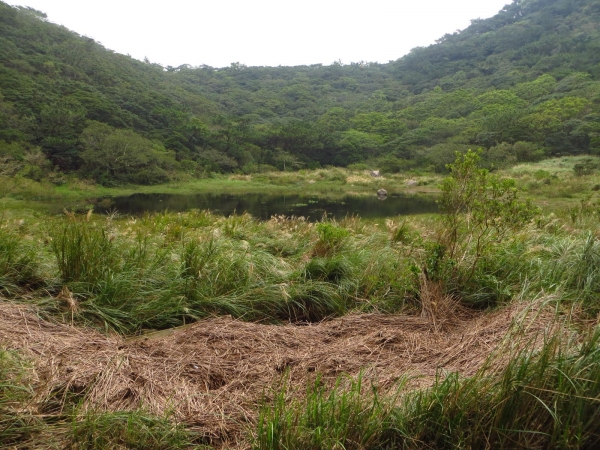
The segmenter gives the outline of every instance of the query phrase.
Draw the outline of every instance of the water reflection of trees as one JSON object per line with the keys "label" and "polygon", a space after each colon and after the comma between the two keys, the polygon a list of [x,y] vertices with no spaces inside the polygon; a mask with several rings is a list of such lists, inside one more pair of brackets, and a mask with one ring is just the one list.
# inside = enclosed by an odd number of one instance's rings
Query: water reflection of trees
{"label": "water reflection of trees", "polygon": [[[406,215],[437,212],[437,206],[434,199],[429,197],[390,195],[385,202],[379,201],[376,196],[346,197],[334,199],[296,195],[271,195],[262,193],[236,194],[207,194],[185,195],[163,194],[136,194],[126,197],[118,197],[111,199],[111,207],[123,214],[139,215],[145,212],[174,211],[184,211],[194,209],[206,209],[226,215],[247,212],[258,218],[267,219],[274,215],[292,215],[309,217],[313,220],[320,220],[326,211],[328,217],[339,218],[349,215],[356,215],[367,218],[373,218],[400,215]],[[102,202],[98,202],[96,209],[99,212],[105,212]]]}

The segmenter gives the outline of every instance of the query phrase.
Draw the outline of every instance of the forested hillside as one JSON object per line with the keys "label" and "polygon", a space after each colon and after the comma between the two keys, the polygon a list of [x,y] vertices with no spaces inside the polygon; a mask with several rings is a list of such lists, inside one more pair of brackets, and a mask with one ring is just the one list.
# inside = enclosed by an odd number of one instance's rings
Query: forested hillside
{"label": "forested hillside", "polygon": [[391,172],[417,167],[443,172],[457,150],[482,147],[487,165],[495,167],[557,155],[600,152],[600,0],[515,0],[492,18],[472,21],[468,29],[441,37],[435,45],[414,49],[409,55],[387,64],[364,62],[293,67],[248,67],[235,63],[226,68],[184,66],[175,68],[136,60],[107,50],[101,44],[51,23],[37,10],[0,5],[0,174],[59,180],[62,173],[74,173],[107,185],[130,182],[150,185],[176,177],[199,176],[211,171],[252,173],[276,168],[283,170],[330,165],[368,164]]}

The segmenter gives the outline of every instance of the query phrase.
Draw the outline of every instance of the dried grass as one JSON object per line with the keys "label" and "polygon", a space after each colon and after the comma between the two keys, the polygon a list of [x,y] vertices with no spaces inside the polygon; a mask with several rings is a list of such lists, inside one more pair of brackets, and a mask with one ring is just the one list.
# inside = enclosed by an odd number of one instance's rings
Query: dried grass
{"label": "dried grass", "polygon": [[3,302],[0,311],[0,343],[20,351],[33,362],[36,374],[39,409],[50,396],[80,393],[87,407],[109,411],[143,408],[159,416],[169,411],[217,445],[243,447],[246,429],[255,422],[259,404],[265,395],[268,400],[284,373],[288,373],[288,385],[302,389],[319,372],[324,382],[332,384],[341,372],[356,376],[362,371],[364,379],[377,383],[381,388],[392,387],[398,379],[412,374],[411,387],[430,386],[439,371],[457,371],[466,376],[473,375],[495,350],[509,358],[506,346],[519,346],[537,340],[556,325],[556,313],[541,303],[516,304],[494,313],[474,313],[461,308],[449,298],[440,297],[434,285],[425,285],[423,314],[419,316],[383,315],[353,315],[318,324],[277,326],[242,322],[229,318],[209,319],[184,327],[128,339],[116,335],[106,336],[96,331],[42,321],[28,308]]}

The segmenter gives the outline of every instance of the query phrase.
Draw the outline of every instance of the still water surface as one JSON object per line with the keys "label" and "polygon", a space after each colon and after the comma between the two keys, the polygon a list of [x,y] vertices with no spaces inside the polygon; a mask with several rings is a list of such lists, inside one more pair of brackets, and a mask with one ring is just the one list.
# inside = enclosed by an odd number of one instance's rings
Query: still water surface
{"label": "still water surface", "polygon": [[247,193],[245,194],[202,194],[186,195],[164,194],[136,194],[125,197],[106,198],[97,203],[95,210],[100,213],[117,210],[120,214],[131,215],[140,215],[146,212],[181,212],[193,209],[205,209],[228,216],[232,214],[240,214],[246,212],[257,218],[268,219],[273,215],[302,216],[314,221],[322,219],[325,212],[329,218],[342,218],[348,215],[354,215],[366,218],[375,218],[438,212],[438,208],[434,198],[430,196],[398,195],[391,195],[382,201],[375,196],[348,196],[336,199],[323,197],[294,195],[277,195],[261,193]]}

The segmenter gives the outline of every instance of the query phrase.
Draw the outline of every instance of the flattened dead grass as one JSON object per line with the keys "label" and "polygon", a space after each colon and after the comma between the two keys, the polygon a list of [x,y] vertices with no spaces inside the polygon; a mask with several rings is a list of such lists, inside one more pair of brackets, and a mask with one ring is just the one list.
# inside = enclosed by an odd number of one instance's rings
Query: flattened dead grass
{"label": "flattened dead grass", "polygon": [[[411,387],[430,386],[439,371],[457,371],[466,376],[472,375],[487,361],[493,352],[499,352],[498,365],[513,353],[509,347],[534,342],[557,326],[555,312],[538,304],[515,304],[495,313],[476,313],[463,309],[446,299],[445,305],[433,305],[420,316],[384,315],[353,315],[318,324],[277,326],[242,322],[229,318],[214,318],[176,329],[128,339],[116,335],[106,336],[96,331],[42,321],[28,308],[3,302],[0,311],[0,343],[18,350],[34,364],[38,407],[43,410],[45,399],[76,396],[90,408],[111,411],[143,408],[159,416],[170,410],[179,419],[206,436],[217,446],[243,446],[246,430],[255,423],[259,404],[288,372],[288,385],[300,389],[319,372],[324,382],[333,383],[342,372],[356,377],[362,370],[364,379],[374,382],[383,389],[393,387],[398,379],[412,375]],[[449,319],[442,322],[434,312],[434,306]]]}

